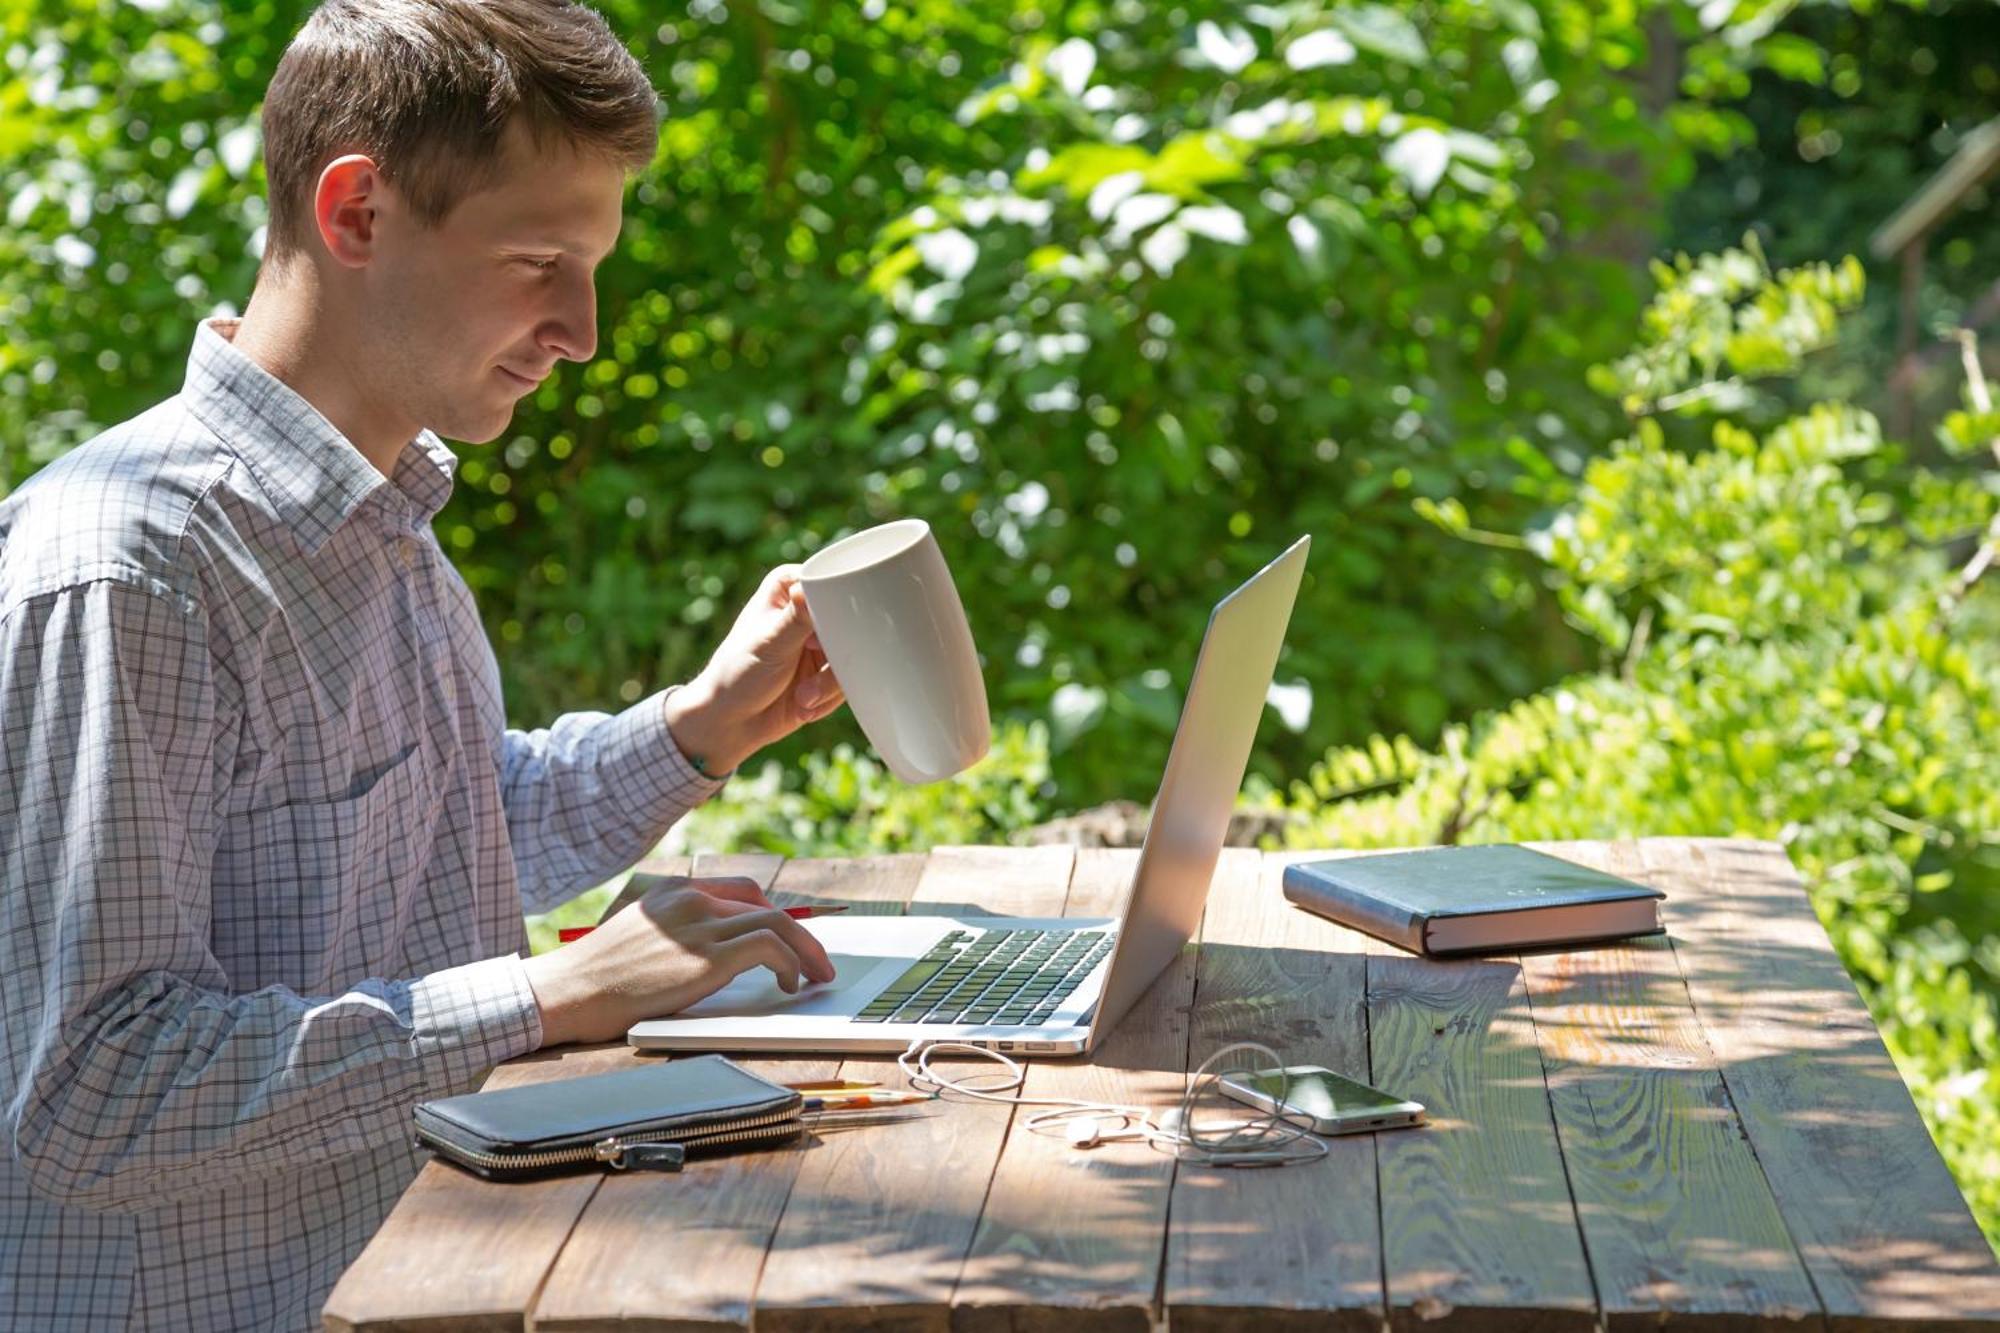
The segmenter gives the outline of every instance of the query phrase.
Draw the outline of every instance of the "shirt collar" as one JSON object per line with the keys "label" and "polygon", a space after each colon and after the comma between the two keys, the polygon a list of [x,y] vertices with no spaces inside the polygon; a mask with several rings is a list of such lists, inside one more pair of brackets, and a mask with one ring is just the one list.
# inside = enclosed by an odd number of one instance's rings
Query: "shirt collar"
{"label": "shirt collar", "polygon": [[457,459],[432,431],[423,430],[401,451],[392,478],[386,479],[310,402],[231,345],[239,321],[213,318],[199,324],[189,359],[183,394],[192,411],[236,453],[271,500],[278,515],[307,554],[313,554],[373,496],[386,521],[398,527],[417,527],[429,522],[451,494]]}

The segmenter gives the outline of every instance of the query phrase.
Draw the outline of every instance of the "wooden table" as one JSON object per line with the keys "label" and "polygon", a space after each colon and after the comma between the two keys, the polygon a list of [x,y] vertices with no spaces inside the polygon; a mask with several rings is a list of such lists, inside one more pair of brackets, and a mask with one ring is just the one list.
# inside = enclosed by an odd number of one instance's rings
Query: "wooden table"
{"label": "wooden table", "polygon": [[[1224,1041],[1254,1037],[1293,1059],[1350,1071],[1429,1106],[1429,1127],[1333,1140],[1329,1159],[1303,1168],[1226,1171],[1181,1165],[1139,1144],[1081,1150],[1023,1131],[1011,1107],[954,1103],[917,1122],[835,1132],[782,1151],[692,1162],[683,1174],[586,1175],[500,1186],[431,1163],[331,1295],[324,1314],[329,1329],[964,1329],[1347,1329],[1614,1330],[1667,1326],[1706,1330],[2000,1329],[2000,1273],[1781,850],[1761,842],[1664,839],[1543,847],[1665,888],[1669,934],[1609,948],[1446,963],[1420,960],[1287,906],[1278,893],[1284,856],[1229,850],[1218,869],[1201,934],[1091,1060],[1036,1063],[1030,1093],[1169,1104],[1190,1066]],[[1133,853],[1044,848],[957,848],[855,861],[710,858],[649,869],[757,876],[783,901],[850,901],[858,910],[1105,914],[1122,906]],[[617,1068],[648,1057],[604,1046],[531,1056],[495,1071],[492,1087]],[[747,1061],[782,1080],[836,1075],[896,1080],[886,1059]]]}

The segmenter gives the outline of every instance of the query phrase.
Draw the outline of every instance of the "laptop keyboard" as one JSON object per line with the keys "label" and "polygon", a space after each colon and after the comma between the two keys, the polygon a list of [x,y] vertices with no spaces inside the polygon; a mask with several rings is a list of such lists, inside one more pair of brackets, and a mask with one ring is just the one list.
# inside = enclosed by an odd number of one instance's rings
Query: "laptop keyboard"
{"label": "laptop keyboard", "polygon": [[853,1017],[856,1022],[912,1022],[1035,1025],[1046,1021],[1112,948],[1112,935],[1102,931],[1023,929],[950,932]]}

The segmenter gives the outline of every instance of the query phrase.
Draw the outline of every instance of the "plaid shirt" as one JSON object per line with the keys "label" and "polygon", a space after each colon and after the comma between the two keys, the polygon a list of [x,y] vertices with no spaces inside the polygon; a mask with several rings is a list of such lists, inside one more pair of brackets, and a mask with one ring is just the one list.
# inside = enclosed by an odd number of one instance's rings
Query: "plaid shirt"
{"label": "plaid shirt", "polygon": [[578,712],[532,734],[505,729],[496,664],[468,590],[429,531],[457,461],[429,431],[408,444],[386,480],[311,405],[232,347],[233,325],[218,320],[198,329],[183,393],[52,463],[0,505],[0,1077],[7,1151],[0,1159],[0,1328],[297,1329],[315,1327],[325,1294],[414,1176],[409,1110],[419,1099],[469,1090],[489,1066],[539,1045],[540,1019],[522,967],[523,910],[544,910],[630,865],[719,784],[695,773],[667,735],[660,695],[615,716]]}

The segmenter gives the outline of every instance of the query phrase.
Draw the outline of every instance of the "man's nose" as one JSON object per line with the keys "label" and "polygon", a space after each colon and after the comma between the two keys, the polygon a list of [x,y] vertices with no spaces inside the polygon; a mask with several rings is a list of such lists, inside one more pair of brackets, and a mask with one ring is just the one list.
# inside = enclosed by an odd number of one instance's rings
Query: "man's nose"
{"label": "man's nose", "polygon": [[566,287],[560,307],[539,331],[539,340],[544,347],[558,357],[580,362],[589,360],[594,354],[597,343],[595,290],[592,278],[582,274]]}

